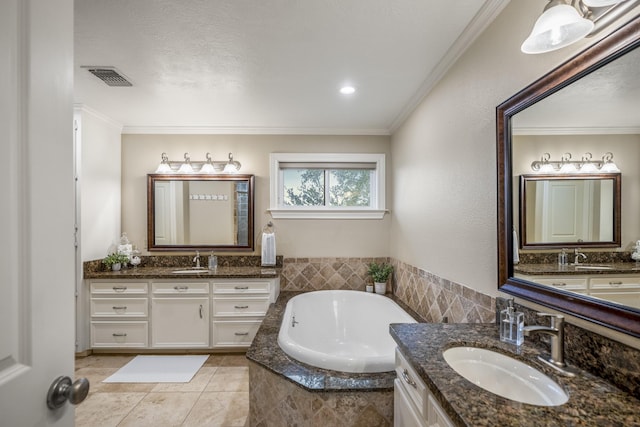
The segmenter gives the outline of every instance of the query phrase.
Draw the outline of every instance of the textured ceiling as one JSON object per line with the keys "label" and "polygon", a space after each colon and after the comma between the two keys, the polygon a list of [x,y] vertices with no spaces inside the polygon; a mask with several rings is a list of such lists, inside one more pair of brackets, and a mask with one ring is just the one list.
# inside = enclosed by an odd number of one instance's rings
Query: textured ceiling
{"label": "textured ceiling", "polygon": [[[509,0],[110,0],[81,0],[75,2],[75,100],[123,125],[125,132],[320,133],[387,134],[402,121],[447,67],[496,15]],[[133,83],[133,87],[108,87],[81,66],[114,66]],[[358,89],[353,96],[341,95],[337,90],[347,82]]]}

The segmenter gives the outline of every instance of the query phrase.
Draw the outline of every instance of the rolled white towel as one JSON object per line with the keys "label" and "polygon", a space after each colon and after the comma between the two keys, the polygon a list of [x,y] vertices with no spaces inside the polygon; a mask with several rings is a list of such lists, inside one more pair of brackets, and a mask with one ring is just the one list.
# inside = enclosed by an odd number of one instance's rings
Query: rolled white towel
{"label": "rolled white towel", "polygon": [[274,233],[263,233],[262,236],[261,262],[262,266],[274,266],[276,263],[276,242]]}

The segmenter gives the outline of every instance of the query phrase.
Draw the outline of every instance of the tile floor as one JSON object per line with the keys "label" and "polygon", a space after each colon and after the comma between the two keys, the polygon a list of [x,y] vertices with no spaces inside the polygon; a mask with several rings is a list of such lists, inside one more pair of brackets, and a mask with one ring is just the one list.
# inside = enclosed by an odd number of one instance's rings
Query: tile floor
{"label": "tile floor", "polygon": [[189,383],[102,383],[102,381],[130,361],[136,355],[107,355],[100,354],[76,359],[75,377],[87,377],[91,383],[89,395],[84,402],[76,407],[75,422],[77,427],[133,426],[138,427],[151,426],[155,427],[168,426],[222,426],[226,427],[245,426],[248,421],[249,403],[249,387],[248,364],[244,354],[211,355]]}

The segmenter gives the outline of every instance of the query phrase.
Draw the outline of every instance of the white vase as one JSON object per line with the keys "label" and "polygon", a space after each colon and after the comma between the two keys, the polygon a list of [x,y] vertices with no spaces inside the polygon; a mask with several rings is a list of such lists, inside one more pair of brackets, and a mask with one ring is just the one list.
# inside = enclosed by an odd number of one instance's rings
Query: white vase
{"label": "white vase", "polygon": [[112,271],[119,271],[121,268],[121,263],[115,263],[117,264],[112,264]]}
{"label": "white vase", "polygon": [[373,293],[374,289],[374,286],[372,285],[366,285],[366,292],[371,293]]}
{"label": "white vase", "polygon": [[385,294],[386,292],[386,282],[379,283],[377,282],[375,283],[374,284],[375,288],[375,292],[378,294]]}

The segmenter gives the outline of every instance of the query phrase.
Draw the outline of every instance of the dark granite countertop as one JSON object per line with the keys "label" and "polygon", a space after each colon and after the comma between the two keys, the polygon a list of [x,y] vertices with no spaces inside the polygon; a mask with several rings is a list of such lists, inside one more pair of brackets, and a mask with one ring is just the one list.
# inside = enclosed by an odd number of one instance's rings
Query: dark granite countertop
{"label": "dark granite countertop", "polygon": [[[402,352],[456,426],[640,426],[640,401],[588,372],[580,371],[576,377],[570,378],[558,375],[554,370],[537,361],[536,356],[542,352],[526,340],[515,355],[517,347],[499,341],[498,327],[494,324],[420,324],[394,324],[390,326],[390,331]],[[448,348],[463,345],[487,348],[510,355],[535,367],[556,381],[569,394],[569,402],[559,406],[537,406],[511,401],[484,390],[465,379],[454,371],[443,358],[442,353]]]}
{"label": "dark granite countertop", "polygon": [[[346,373],[323,369],[308,365],[291,358],[279,347],[277,340],[280,327],[286,304],[288,300],[302,292],[283,291],[276,302],[269,309],[246,355],[248,359],[297,384],[309,391],[386,391],[393,390],[393,382],[396,376],[394,371],[379,373]],[[400,301],[389,294],[388,296],[415,318],[422,321],[417,314]]]}
{"label": "dark granite countertop", "polygon": [[569,265],[561,266],[556,263],[528,264],[518,264],[514,265],[514,272],[526,275],[548,275],[552,276],[571,275],[604,275],[619,274],[640,275],[640,264],[633,262],[616,262],[614,263],[599,263],[595,264],[587,263],[582,264],[582,268],[579,266]]}
{"label": "dark granite countertop", "polygon": [[131,267],[117,271],[85,271],[84,276],[85,279],[178,279],[205,279],[228,278],[272,278],[279,277],[281,268],[257,267],[219,267],[215,270],[202,269],[187,273],[173,273],[174,271],[189,270],[189,268],[171,267]]}

